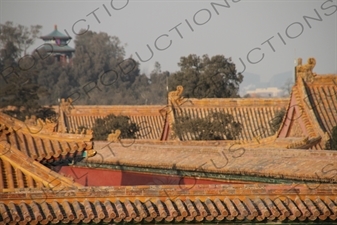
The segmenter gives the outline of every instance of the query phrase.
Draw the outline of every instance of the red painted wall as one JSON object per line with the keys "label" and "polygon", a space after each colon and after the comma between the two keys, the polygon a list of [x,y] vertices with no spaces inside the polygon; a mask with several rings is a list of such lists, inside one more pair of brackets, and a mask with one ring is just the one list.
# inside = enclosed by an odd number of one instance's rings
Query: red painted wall
{"label": "red painted wall", "polygon": [[186,185],[209,184],[239,183],[246,183],[244,182],[234,182],[218,181],[206,179],[202,179],[182,177],[175,175],[158,175],[135,172],[106,169],[90,168],[82,167],[62,166],[57,172],[74,178],[75,182],[79,183],[85,186],[124,186],[147,185]]}

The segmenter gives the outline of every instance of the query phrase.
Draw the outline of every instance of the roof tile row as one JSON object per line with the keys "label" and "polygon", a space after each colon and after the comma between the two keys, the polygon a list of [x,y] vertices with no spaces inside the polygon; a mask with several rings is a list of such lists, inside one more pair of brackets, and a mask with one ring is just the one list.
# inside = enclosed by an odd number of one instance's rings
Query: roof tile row
{"label": "roof tile row", "polygon": [[8,134],[4,137],[11,147],[19,150],[31,158],[38,161],[42,162],[48,160],[48,162],[56,161],[60,158],[66,156],[70,156],[71,158],[82,155],[83,151],[92,149],[93,145],[91,141],[86,141],[86,137],[82,135],[75,135],[61,134],[55,133],[48,135],[39,132],[35,133],[30,132],[26,129],[23,128],[26,126],[23,122],[11,118],[11,123],[8,122],[9,120],[7,115],[0,113],[0,119],[1,123],[5,126]]}
{"label": "roof tile row", "polygon": [[[77,196],[61,199],[53,197],[41,199],[32,199],[28,200],[24,198],[20,200],[18,196],[6,201],[0,201],[0,217],[4,223],[16,222],[22,224],[70,223],[113,222],[159,222],[163,223],[172,222],[213,222],[240,221],[247,220],[253,222],[269,221],[269,222],[292,221],[335,221],[337,217],[337,198],[330,195],[322,195],[311,193],[307,190],[307,195],[296,195],[291,193],[282,195],[268,194],[255,195],[210,195],[205,192],[204,195],[190,195],[180,196],[175,198],[154,196],[150,198],[134,197],[125,198],[108,197],[106,193],[102,196],[90,197],[82,194],[83,197]],[[3,199],[8,199],[11,194],[2,195]],[[242,189],[253,187],[250,184],[245,187],[241,185]],[[145,191],[152,187],[144,187]]]}
{"label": "roof tile row", "polygon": [[329,75],[324,76],[319,76],[315,77],[314,81],[306,83],[307,98],[310,102],[309,110],[313,110],[315,118],[323,132],[327,132],[331,137],[332,128],[337,125],[337,76]]}
{"label": "roof tile row", "polygon": [[67,187],[78,187],[83,186],[76,183],[72,180],[62,176],[29,157],[13,147],[9,149],[5,148],[0,142],[0,192],[7,191],[5,192],[12,191],[18,188],[32,188],[39,187],[37,188],[47,187],[53,189],[57,189]]}

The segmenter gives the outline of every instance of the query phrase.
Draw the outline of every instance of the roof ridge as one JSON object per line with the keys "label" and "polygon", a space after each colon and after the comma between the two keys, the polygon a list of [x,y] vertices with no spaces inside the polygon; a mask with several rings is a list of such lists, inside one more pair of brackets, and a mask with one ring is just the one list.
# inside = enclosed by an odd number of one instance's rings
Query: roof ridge
{"label": "roof ridge", "polygon": [[66,40],[71,39],[73,38],[71,37],[68,35],[68,36],[59,31],[58,30],[56,25],[55,24],[54,30],[50,33],[46,35],[40,36],[41,39],[46,40],[53,38],[68,39]]}
{"label": "roof ridge", "polygon": [[218,105],[221,103],[226,103],[232,105],[236,104],[235,105],[235,107],[241,106],[244,107],[251,106],[260,107],[258,106],[263,107],[267,105],[276,105],[278,101],[283,103],[288,101],[288,98],[204,98],[200,99],[194,98],[189,98],[189,100],[194,104],[190,105],[183,105],[180,107],[229,107],[225,105]]}
{"label": "roof ridge", "polygon": [[287,115],[288,117],[288,113],[291,107],[292,107],[291,104],[291,100],[294,93],[295,87],[295,86],[294,84],[291,90],[291,93],[290,94],[288,103],[286,109],[285,114],[283,118],[280,126],[278,130],[275,134],[276,134],[276,136],[275,141],[279,136],[281,131],[282,131],[284,124],[285,126],[285,122],[288,118]]}
{"label": "roof ridge", "polygon": [[298,103],[301,108],[302,112],[301,119],[302,117],[305,126],[308,132],[308,136],[311,138],[317,137],[316,133],[311,120],[309,120],[310,116],[308,114],[308,108],[307,110],[308,104],[307,106],[304,100],[308,95],[308,94],[305,87],[305,83],[301,77],[298,77],[297,82],[294,87],[295,87],[295,97]]}
{"label": "roof ridge", "polygon": [[[29,130],[22,127],[24,123],[6,115],[0,113],[0,131],[3,130],[8,134],[8,142],[14,147],[23,153],[31,158],[40,162],[52,162],[55,160],[60,160],[63,156],[76,157],[83,154],[83,152],[87,151],[87,157],[90,157],[97,152],[93,150],[93,142],[89,141],[83,140],[82,135],[58,134],[57,133],[46,135],[48,134],[34,134]],[[69,138],[69,136],[73,136],[73,138]]]}
{"label": "roof ridge", "polygon": [[[306,88],[307,82],[304,81],[303,78],[299,78],[299,94],[301,95],[301,99],[300,100],[303,106],[305,113],[307,117],[303,118],[305,120],[304,123],[308,129],[309,126],[312,132],[311,136],[312,138],[320,136],[323,137],[325,133],[323,131],[320,125],[314,112],[313,113],[312,101],[310,100],[310,96],[308,95],[307,86]],[[307,98],[307,102],[303,99]],[[311,108],[310,110],[309,108],[309,104]],[[317,134],[318,135],[313,135],[313,134]],[[317,76],[314,78],[315,79]]]}
{"label": "roof ridge", "polygon": [[[259,190],[259,194],[264,195],[274,195],[279,196],[284,193],[290,197],[298,197],[298,195],[310,195],[320,193],[333,195],[337,189],[336,185],[325,183],[313,183],[310,185],[303,183],[283,184],[247,183],[230,183],[226,184],[200,184],[190,185],[186,184],[177,189],[177,185],[152,185],[130,186],[83,186],[69,191],[74,192],[66,197],[69,199],[88,198],[93,193],[101,192],[100,198],[120,199],[125,198],[123,199],[136,200],[143,196],[145,197],[162,197],[167,198],[170,193],[175,192],[174,196],[179,196],[180,198],[192,196],[197,197],[205,196],[208,198],[214,198],[223,195],[236,197],[242,195],[246,197],[251,196],[256,197],[255,190]],[[49,196],[56,195],[50,190],[45,190],[46,193],[51,192]],[[8,192],[0,195],[5,195],[9,196],[15,194]],[[309,187],[319,185],[314,189]],[[137,193],[140,195],[135,195],[132,193]],[[296,188],[297,192],[293,190]],[[117,195],[113,193],[119,193]],[[95,199],[98,198],[94,196]]]}
{"label": "roof ridge", "polygon": [[312,81],[308,82],[308,85],[321,85],[323,81],[324,82],[325,82],[330,84],[332,79],[333,82],[336,82],[334,81],[335,79],[337,83],[337,74],[317,74],[313,79]]}
{"label": "roof ridge", "polygon": [[66,142],[81,141],[90,142],[92,139],[92,135],[78,134],[74,134],[62,133],[54,132],[53,129],[56,124],[51,124],[51,123],[47,121],[43,122],[43,120],[37,120],[37,121],[36,125],[29,125],[25,122],[19,120],[8,115],[4,113],[0,112],[0,119],[1,123],[2,123],[8,127],[11,128],[17,132],[22,132],[22,133],[30,135],[34,137],[44,138],[46,139],[60,141],[68,141]]}
{"label": "roof ridge", "polygon": [[308,149],[318,143],[322,138],[321,136],[316,137],[312,138],[309,138],[308,136],[299,141],[290,144],[285,148],[292,149]]}

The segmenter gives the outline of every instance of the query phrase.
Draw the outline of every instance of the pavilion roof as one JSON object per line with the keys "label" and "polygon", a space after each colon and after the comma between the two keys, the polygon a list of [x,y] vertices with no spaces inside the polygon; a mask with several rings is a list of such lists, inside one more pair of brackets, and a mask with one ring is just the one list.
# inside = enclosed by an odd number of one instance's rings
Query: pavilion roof
{"label": "pavilion roof", "polygon": [[52,40],[57,38],[60,39],[66,39],[64,40],[72,39],[71,37],[64,34],[58,31],[57,26],[56,24],[53,31],[47,35],[41,36],[40,38],[44,40]]}
{"label": "pavilion roof", "polygon": [[62,45],[61,43],[61,45],[46,43],[48,44],[44,44],[43,47],[39,47],[40,51],[42,49],[49,53],[60,53],[71,52],[75,52],[75,49],[67,45]]}

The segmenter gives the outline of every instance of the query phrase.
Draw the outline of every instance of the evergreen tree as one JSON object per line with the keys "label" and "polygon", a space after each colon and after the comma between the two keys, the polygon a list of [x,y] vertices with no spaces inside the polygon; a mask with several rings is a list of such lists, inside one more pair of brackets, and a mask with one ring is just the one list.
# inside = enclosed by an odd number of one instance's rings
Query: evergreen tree
{"label": "evergreen tree", "polygon": [[169,79],[169,90],[175,90],[176,86],[181,85],[184,87],[184,97],[195,98],[232,98],[239,97],[238,90],[239,92],[239,85],[243,80],[243,76],[241,73],[237,73],[235,65],[230,58],[226,58],[222,55],[217,55],[210,58],[206,54],[201,57],[192,54],[187,57],[181,57],[179,65],[181,70],[172,74]]}
{"label": "evergreen tree", "polygon": [[222,112],[213,112],[204,117],[192,118],[188,116],[177,116],[175,119],[175,124],[173,125],[173,129],[176,135],[182,140],[183,140],[184,135],[188,135],[192,137],[193,140],[233,140],[237,139],[240,134],[242,130],[242,125],[238,122],[234,121],[234,117],[232,115]]}
{"label": "evergreen tree", "polygon": [[37,114],[43,107],[39,104],[39,91],[41,90],[41,86],[37,82],[38,73],[36,69],[36,57],[25,55],[26,51],[34,42],[38,35],[41,26],[31,26],[30,28],[20,25],[14,26],[12,22],[7,22],[4,24],[0,24],[0,67],[1,73],[0,80],[1,78],[0,87],[0,109],[9,106],[14,106],[18,109],[11,113],[19,118],[23,118],[27,115]]}
{"label": "evergreen tree", "polygon": [[102,119],[97,119],[92,129],[93,131],[93,136],[94,140],[102,140],[106,141],[109,134],[119,129],[121,132],[120,138],[124,139],[125,138],[137,138],[136,132],[138,132],[139,128],[137,124],[133,122],[131,122],[129,117],[120,115],[118,116],[113,115],[115,114],[111,114]]}
{"label": "evergreen tree", "polygon": [[275,114],[274,118],[270,121],[269,120],[269,124],[271,128],[273,133],[276,133],[279,129],[282,123],[284,117],[286,113],[286,109],[284,108],[281,109],[276,111]]}

